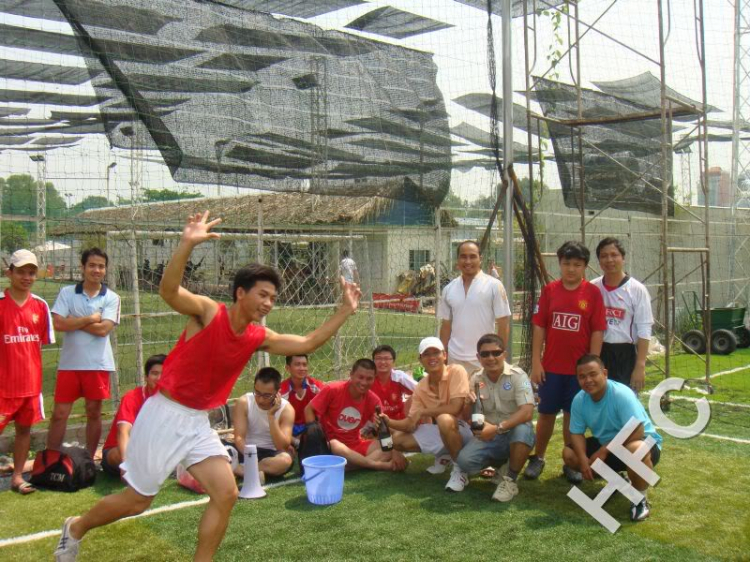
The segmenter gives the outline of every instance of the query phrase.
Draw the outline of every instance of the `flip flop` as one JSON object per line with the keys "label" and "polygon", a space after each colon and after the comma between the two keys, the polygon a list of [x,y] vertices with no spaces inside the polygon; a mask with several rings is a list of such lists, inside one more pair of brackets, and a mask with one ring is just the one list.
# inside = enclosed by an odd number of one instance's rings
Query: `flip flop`
{"label": "flip flop", "polygon": [[480,472],[480,476],[486,478],[492,478],[496,475],[496,470],[492,467],[487,467]]}
{"label": "flip flop", "polygon": [[33,493],[38,490],[32,485],[28,482],[24,481],[24,482],[17,486],[11,486],[11,490],[21,495],[28,495]]}

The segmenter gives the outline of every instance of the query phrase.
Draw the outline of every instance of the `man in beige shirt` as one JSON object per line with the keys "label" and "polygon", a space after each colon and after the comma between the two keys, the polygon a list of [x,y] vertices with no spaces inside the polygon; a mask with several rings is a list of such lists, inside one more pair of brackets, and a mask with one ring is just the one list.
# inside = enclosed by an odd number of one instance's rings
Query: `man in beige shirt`
{"label": "man in beige shirt", "polygon": [[403,420],[393,420],[384,415],[382,417],[390,429],[395,430],[393,435],[394,447],[399,451],[420,452],[439,456],[447,452],[454,461],[454,469],[445,488],[452,491],[461,491],[468,480],[468,475],[459,469],[455,462],[462,448],[472,437],[469,427],[461,418],[465,400],[469,394],[468,376],[464,368],[459,365],[446,366],[447,357],[442,341],[434,336],[421,340],[419,347],[420,362],[425,369],[426,375],[418,384],[413,394],[411,407],[407,418]]}
{"label": "man in beige shirt", "polygon": [[475,400],[477,387],[484,414],[484,426],[481,431],[474,431],[474,437],[461,451],[456,462],[463,471],[469,474],[476,474],[489,465],[503,466],[499,472],[499,484],[491,499],[507,503],[519,492],[516,480],[526,461],[535,442],[534,430],[531,423],[534,407],[534,396],[528,376],[524,371],[505,362],[505,350],[502,339],[494,333],[483,335],[477,342],[477,356],[483,368],[471,377],[471,392],[467,399],[464,413],[468,416]]}

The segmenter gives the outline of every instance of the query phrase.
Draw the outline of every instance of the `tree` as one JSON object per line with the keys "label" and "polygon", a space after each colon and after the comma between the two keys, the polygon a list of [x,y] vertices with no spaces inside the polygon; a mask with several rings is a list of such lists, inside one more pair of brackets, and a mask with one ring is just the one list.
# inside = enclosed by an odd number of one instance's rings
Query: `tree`
{"label": "tree", "polygon": [[[179,192],[164,188],[160,190],[156,189],[148,189],[144,190],[140,202],[155,202],[172,201],[198,198],[203,196],[203,194],[196,192]],[[132,204],[132,200],[118,196],[118,205],[123,206]]]}
{"label": "tree", "polygon": [[197,192],[179,192],[164,188],[160,190],[152,189],[145,189],[143,198],[144,202],[172,201],[173,200],[190,199],[202,197],[202,194]]}
{"label": "tree", "polygon": [[0,235],[2,239],[2,249],[8,253],[11,253],[19,249],[29,247],[29,235],[25,228],[17,222],[3,221],[0,227]]}
{"label": "tree", "polygon": [[[23,215],[32,217],[36,216],[37,183],[32,176],[25,174],[16,174],[4,179],[0,178],[0,186],[3,190],[2,209],[2,214]],[[66,212],[66,205],[64,200],[51,182],[46,182],[46,214],[48,219],[61,217]],[[33,224],[31,220],[28,224]]]}
{"label": "tree", "polygon": [[112,204],[106,197],[100,196],[89,196],[80,202],[70,207],[69,212],[72,215],[76,215],[90,209],[112,206]]}

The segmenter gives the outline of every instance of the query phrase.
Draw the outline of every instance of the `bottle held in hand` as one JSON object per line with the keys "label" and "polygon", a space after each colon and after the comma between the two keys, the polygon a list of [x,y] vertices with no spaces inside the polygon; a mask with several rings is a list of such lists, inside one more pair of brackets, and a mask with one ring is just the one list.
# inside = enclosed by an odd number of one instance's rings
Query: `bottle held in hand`
{"label": "bottle held in hand", "polygon": [[480,396],[480,389],[479,384],[475,384],[475,393],[476,399],[473,404],[471,414],[471,427],[472,431],[482,431],[485,423],[485,418],[482,404]]}
{"label": "bottle held in hand", "polygon": [[[378,427],[378,438],[382,451],[387,452],[393,450],[393,441],[392,436],[388,427],[385,421],[381,417]],[[381,411],[379,405],[376,409],[377,414],[380,415]]]}

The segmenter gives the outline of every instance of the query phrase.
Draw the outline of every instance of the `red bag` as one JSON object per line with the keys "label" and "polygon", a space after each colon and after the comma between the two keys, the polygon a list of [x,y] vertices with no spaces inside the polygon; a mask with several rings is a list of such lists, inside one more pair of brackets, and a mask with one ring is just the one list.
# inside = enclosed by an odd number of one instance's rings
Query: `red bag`
{"label": "red bag", "polygon": [[96,476],[96,467],[88,451],[79,447],[67,447],[60,451],[46,449],[38,453],[34,461],[30,482],[37,487],[66,492],[74,492],[94,484]]}

